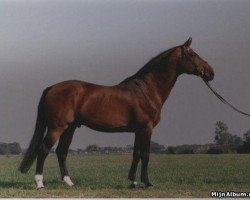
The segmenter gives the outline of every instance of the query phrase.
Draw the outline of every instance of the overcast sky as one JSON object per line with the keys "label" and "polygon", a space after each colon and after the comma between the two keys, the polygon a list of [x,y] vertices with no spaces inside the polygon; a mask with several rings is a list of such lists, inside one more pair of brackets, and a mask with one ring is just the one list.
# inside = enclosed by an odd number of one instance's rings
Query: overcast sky
{"label": "overcast sky", "polygon": [[[185,42],[189,36],[193,37],[192,48],[212,66],[215,71],[215,79],[210,84],[227,99],[241,109],[250,113],[250,11],[250,0],[243,0],[157,0],[76,0],[72,1],[64,0],[0,0],[0,142],[19,142],[23,148],[27,146],[33,133],[36,117],[37,105],[43,89],[55,83],[66,80],[77,79],[105,85],[113,85],[133,74],[152,58],[161,52]],[[220,120],[228,124],[231,133],[241,136],[250,128],[250,118],[240,115],[224,105],[213,95],[198,77],[187,75],[181,75],[178,80],[163,108],[161,121],[155,129],[152,139],[157,142],[164,145],[189,144],[202,144],[213,142],[215,123]],[[101,146],[124,146],[128,144],[133,144],[134,134],[130,133],[103,133],[94,131],[82,126],[75,134],[71,148],[84,148],[89,144],[97,144]]]}

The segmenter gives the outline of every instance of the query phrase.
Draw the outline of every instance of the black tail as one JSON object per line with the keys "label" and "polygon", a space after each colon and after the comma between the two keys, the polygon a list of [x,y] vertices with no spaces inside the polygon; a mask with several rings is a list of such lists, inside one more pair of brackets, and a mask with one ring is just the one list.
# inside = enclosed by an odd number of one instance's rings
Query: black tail
{"label": "black tail", "polygon": [[38,106],[37,117],[34,134],[32,138],[29,146],[21,163],[19,167],[19,171],[21,171],[21,173],[25,173],[29,170],[37,156],[38,152],[43,140],[44,134],[46,127],[46,122],[43,105],[44,105],[44,101],[46,94],[50,88],[46,88],[43,93],[39,102]]}

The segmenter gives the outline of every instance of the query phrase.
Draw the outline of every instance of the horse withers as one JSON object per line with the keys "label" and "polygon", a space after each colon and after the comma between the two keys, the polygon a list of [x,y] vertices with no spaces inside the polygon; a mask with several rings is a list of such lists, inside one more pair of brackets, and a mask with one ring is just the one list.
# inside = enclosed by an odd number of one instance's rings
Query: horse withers
{"label": "horse withers", "polygon": [[132,165],[129,172],[128,179],[132,182],[130,187],[135,187],[136,172],[139,161],[141,160],[141,180],[147,188],[152,185],[148,177],[148,167],[152,129],[159,123],[160,119],[161,110],[173,87],[179,75],[186,73],[196,75],[207,81],[211,81],[214,76],[214,72],[211,66],[198,55],[191,47],[192,38],[189,38],[184,44],[170,49],[160,54],[151,60],[135,74],[127,78],[118,84],[113,86],[104,86],[77,80],[65,81],[54,85],[45,89],[40,100],[38,107],[38,112],[34,134],[27,151],[20,165],[19,170],[23,173],[27,172],[37,157],[37,162],[35,179],[38,189],[43,188],[43,170],[44,162],[50,150],[59,138],[59,142],[56,151],[62,178],[69,186],[73,185],[68,172],[66,164],[66,159],[69,147],[71,143],[75,129],[83,125],[95,130],[105,132],[134,132],[135,136]]}

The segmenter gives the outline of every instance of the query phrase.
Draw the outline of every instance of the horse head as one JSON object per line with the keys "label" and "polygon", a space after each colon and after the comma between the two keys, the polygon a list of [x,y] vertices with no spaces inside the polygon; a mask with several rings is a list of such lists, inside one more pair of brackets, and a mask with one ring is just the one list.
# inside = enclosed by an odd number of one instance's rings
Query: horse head
{"label": "horse head", "polygon": [[210,81],[213,80],[214,76],[214,71],[212,67],[203,59],[191,48],[192,38],[189,38],[184,44],[180,46],[182,54],[181,65],[181,71],[182,73],[193,74],[199,76],[206,81]]}

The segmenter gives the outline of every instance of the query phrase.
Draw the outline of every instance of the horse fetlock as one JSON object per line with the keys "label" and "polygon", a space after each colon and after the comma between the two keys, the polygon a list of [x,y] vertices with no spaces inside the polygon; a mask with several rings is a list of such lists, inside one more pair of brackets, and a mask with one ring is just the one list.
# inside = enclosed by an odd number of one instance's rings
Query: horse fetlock
{"label": "horse fetlock", "polygon": [[148,176],[143,177],[141,178],[141,182],[144,183],[146,188],[149,187],[153,186],[149,180]]}
{"label": "horse fetlock", "polygon": [[135,181],[133,181],[132,184],[137,185],[139,184]]}
{"label": "horse fetlock", "polygon": [[37,189],[41,189],[44,188],[43,179],[43,175],[39,174],[36,174],[35,177],[36,187]]}
{"label": "horse fetlock", "polygon": [[68,185],[72,187],[73,185],[74,187],[74,184],[70,178],[69,176],[64,176],[63,179],[64,182]]}
{"label": "horse fetlock", "polygon": [[149,181],[148,183],[143,183],[145,184],[145,188],[148,188],[153,187],[153,183],[152,185]]}
{"label": "horse fetlock", "polygon": [[130,170],[128,177],[129,180],[133,182],[135,180],[136,174],[134,170]]}
{"label": "horse fetlock", "polygon": [[128,187],[131,189],[135,189],[138,184],[136,181],[132,181],[130,186]]}

